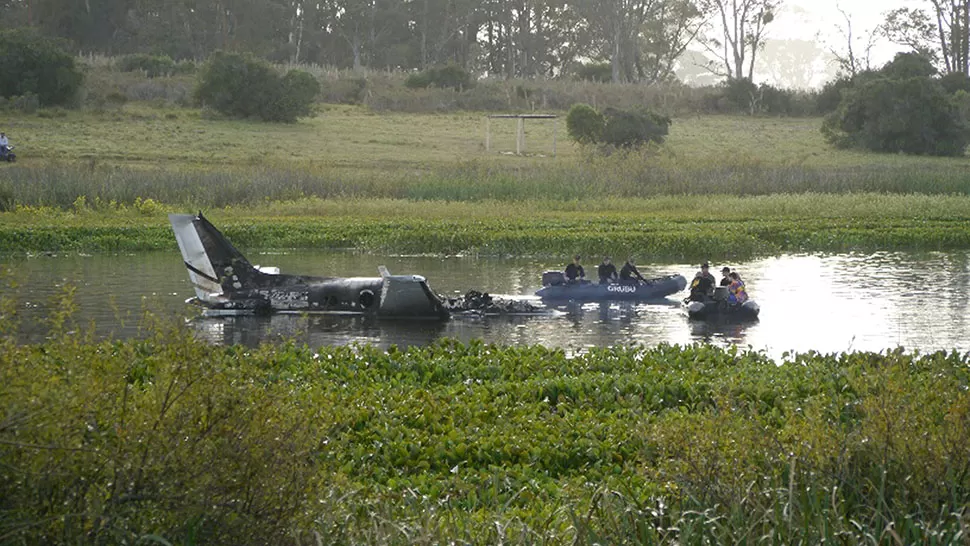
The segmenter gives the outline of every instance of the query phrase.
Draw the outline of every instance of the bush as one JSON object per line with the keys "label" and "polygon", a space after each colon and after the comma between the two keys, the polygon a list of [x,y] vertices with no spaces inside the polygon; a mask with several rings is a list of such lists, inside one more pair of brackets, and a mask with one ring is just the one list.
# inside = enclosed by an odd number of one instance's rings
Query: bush
{"label": "bush", "polygon": [[38,96],[30,92],[26,92],[23,96],[12,96],[5,99],[0,96],[0,110],[7,111],[17,111],[26,114],[33,114],[37,112],[40,107],[40,102]]}
{"label": "bush", "polygon": [[637,148],[649,142],[660,144],[664,141],[668,133],[671,121],[669,117],[662,116],[644,109],[631,111],[625,111],[614,109],[608,109],[603,113],[606,120],[602,136],[602,143],[619,148]]}
{"label": "bush", "polygon": [[727,103],[731,105],[737,111],[753,115],[756,111],[757,107],[758,88],[750,79],[744,78],[739,79],[729,79],[724,82],[721,87],[723,96]]}
{"label": "bush", "polygon": [[948,94],[954,94],[959,91],[970,92],[970,77],[960,72],[952,72],[941,77],[939,81]]}
{"label": "bush", "polygon": [[842,99],[843,90],[851,88],[853,84],[853,78],[849,76],[842,76],[826,82],[816,97],[816,107],[819,113],[826,114],[833,112],[837,110]]}
{"label": "bush", "polygon": [[144,54],[135,54],[122,57],[117,64],[118,69],[125,72],[130,72],[138,70],[144,71],[147,77],[152,78],[162,76],[168,76],[176,73],[176,64],[169,56],[155,56]]}
{"label": "bush", "polygon": [[294,122],[297,118],[310,115],[314,97],[319,91],[319,84],[313,76],[303,71],[292,70],[282,79],[268,63],[246,55],[221,52],[214,53],[203,67],[195,92],[196,99],[206,107],[210,107],[223,114],[235,117],[256,117],[265,121]]}
{"label": "bush", "polygon": [[603,83],[608,83],[612,81],[612,66],[608,63],[584,63],[579,65],[576,71],[576,75],[577,79],[584,81]]}
{"label": "bush", "polygon": [[937,79],[921,76],[902,79],[878,78],[846,90],[838,110],[827,117],[822,128],[825,138],[836,146],[886,152],[901,152],[910,154],[948,156],[961,156],[970,140],[970,132],[961,111]]}
{"label": "bush", "polygon": [[605,117],[587,104],[575,104],[570,109],[567,115],[566,121],[567,131],[570,137],[580,144],[594,144],[600,141],[605,125]]}
{"label": "bush", "polygon": [[462,68],[456,65],[448,65],[440,67],[433,67],[426,70],[409,75],[405,82],[406,87],[413,89],[432,87],[445,88],[450,88],[460,92],[474,86],[474,82],[470,74]]}
{"label": "bush", "polygon": [[597,144],[619,148],[635,148],[649,142],[662,143],[668,133],[671,119],[641,108],[628,111],[608,107],[602,114],[586,104],[576,104],[571,107],[566,119],[567,131],[570,137],[581,144]]}
{"label": "bush", "polygon": [[921,77],[931,77],[937,74],[937,70],[933,65],[931,61],[924,56],[917,53],[898,53],[893,60],[889,62],[881,68],[879,72],[882,76],[893,79],[901,79]]}
{"label": "bush", "polygon": [[70,105],[75,99],[83,80],[83,74],[76,65],[74,57],[64,51],[58,42],[41,36],[30,30],[16,29],[0,32],[0,96],[6,97],[36,95],[41,106]]}

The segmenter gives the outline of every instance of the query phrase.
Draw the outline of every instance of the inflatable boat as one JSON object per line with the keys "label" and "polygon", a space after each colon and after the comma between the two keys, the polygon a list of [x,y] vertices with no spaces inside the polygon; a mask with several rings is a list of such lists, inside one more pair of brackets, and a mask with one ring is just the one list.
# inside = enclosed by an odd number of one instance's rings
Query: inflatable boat
{"label": "inflatable boat", "polygon": [[650,279],[645,282],[638,281],[598,284],[587,281],[572,283],[566,282],[563,272],[559,271],[547,271],[542,275],[543,287],[534,294],[545,300],[566,300],[590,302],[603,301],[645,301],[662,299],[685,289],[687,285],[686,279],[681,275],[671,275]]}
{"label": "inflatable boat", "polygon": [[741,304],[728,302],[727,287],[716,287],[713,296],[702,301],[685,301],[685,307],[689,318],[697,320],[735,320],[739,321],[756,320],[760,312],[760,308],[756,302],[750,299]]}
{"label": "inflatable boat", "polygon": [[254,266],[200,213],[196,215],[170,214],[169,219],[196,295],[188,301],[206,308],[206,315],[265,314],[277,312],[315,312],[339,314],[359,314],[393,317],[446,319],[451,315],[421,275],[391,275],[384,266],[379,267],[380,277],[320,277],[280,274],[278,269]]}

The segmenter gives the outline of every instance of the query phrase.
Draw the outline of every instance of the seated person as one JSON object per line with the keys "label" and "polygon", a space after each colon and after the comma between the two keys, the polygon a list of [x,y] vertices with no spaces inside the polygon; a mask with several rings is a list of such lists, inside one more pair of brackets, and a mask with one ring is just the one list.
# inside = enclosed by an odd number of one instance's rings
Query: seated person
{"label": "seated person", "polygon": [[4,132],[0,132],[0,155],[6,155],[9,149],[9,141]]}
{"label": "seated person", "polygon": [[585,279],[585,273],[583,268],[580,264],[581,255],[575,255],[573,262],[567,265],[565,269],[565,275],[567,283],[575,283],[580,282]]}
{"label": "seated person", "polygon": [[639,272],[634,264],[634,258],[630,256],[621,269],[619,275],[619,280],[622,282],[629,282],[637,279],[643,282],[647,282],[645,278]]}
{"label": "seated person", "polygon": [[598,267],[599,284],[607,284],[616,281],[618,278],[618,274],[615,265],[611,262],[611,258],[608,256],[603,259],[603,262]]}
{"label": "seated person", "polygon": [[743,282],[735,271],[729,274],[732,282],[729,286],[728,302],[734,304],[742,304],[749,299]]}
{"label": "seated person", "polygon": [[702,272],[698,272],[690,285],[690,290],[689,301],[708,301],[712,296],[714,286],[714,282],[711,275],[705,276]]}
{"label": "seated person", "polygon": [[704,277],[709,280],[712,287],[716,285],[716,280],[714,276],[709,272],[709,262],[705,262],[701,264],[699,273],[698,274]]}
{"label": "seated person", "polygon": [[729,267],[723,267],[721,273],[722,271],[722,278],[719,284],[721,286],[730,286],[731,282],[732,282],[729,275],[731,271]]}

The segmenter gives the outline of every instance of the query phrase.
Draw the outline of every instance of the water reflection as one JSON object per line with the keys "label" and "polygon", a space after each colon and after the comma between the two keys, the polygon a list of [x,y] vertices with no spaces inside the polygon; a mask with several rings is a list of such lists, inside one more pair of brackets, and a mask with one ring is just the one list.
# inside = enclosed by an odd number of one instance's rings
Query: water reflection
{"label": "water reflection", "polygon": [[[777,356],[786,351],[882,350],[899,346],[927,351],[940,349],[970,351],[970,252],[885,253],[829,255],[788,255],[734,264],[745,279],[749,294],[762,308],[758,323],[715,323],[687,321],[677,295],[661,303],[637,304],[626,302],[570,304],[553,308],[551,314],[531,317],[462,317],[446,322],[390,321],[361,317],[278,315],[267,317],[200,318],[182,302],[193,294],[177,252],[120,255],[12,257],[1,259],[20,286],[0,285],[0,295],[17,299],[21,341],[41,341],[47,334],[46,322],[65,286],[75,285],[76,322],[81,326],[94,322],[97,334],[106,338],[144,335],[141,317],[146,312],[176,320],[187,319],[199,336],[215,343],[253,345],[290,338],[313,346],[359,342],[381,345],[423,345],[443,337],[508,344],[537,344],[581,350],[587,347],[635,343],[647,344],[704,342],[751,347]],[[303,251],[278,253],[251,253],[254,261],[296,273],[347,275],[376,274],[377,266],[384,263],[394,272],[424,274],[439,293],[454,294],[474,288],[495,294],[530,295],[537,289],[542,270],[561,265],[551,260],[446,258]],[[691,273],[696,267],[685,264],[654,264],[643,267],[644,274]]]}

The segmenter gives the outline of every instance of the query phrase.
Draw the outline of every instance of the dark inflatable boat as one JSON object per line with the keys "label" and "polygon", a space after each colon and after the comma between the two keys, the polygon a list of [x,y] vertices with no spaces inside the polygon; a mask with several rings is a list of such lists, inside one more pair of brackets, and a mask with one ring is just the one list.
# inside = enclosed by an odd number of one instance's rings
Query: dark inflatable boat
{"label": "dark inflatable boat", "polygon": [[380,277],[317,277],[282,274],[275,268],[262,268],[252,265],[201,213],[197,215],[170,214],[169,218],[196,295],[191,301],[206,308],[207,315],[234,314],[266,314],[276,312],[309,312],[362,314],[390,317],[445,319],[451,316],[442,301],[429,287],[424,277],[417,275],[391,275],[382,265],[379,269]]}
{"label": "dark inflatable boat", "polygon": [[734,320],[738,321],[757,320],[760,312],[760,308],[757,303],[749,299],[742,304],[732,303],[727,300],[727,289],[723,287],[717,287],[712,298],[706,298],[702,301],[685,301],[684,304],[689,318],[697,320]]}
{"label": "dark inflatable boat", "polygon": [[548,271],[543,274],[543,287],[534,294],[545,300],[600,301],[645,301],[662,299],[685,289],[687,285],[686,279],[681,275],[671,275],[650,279],[645,282],[638,281],[632,282],[620,282],[605,284],[598,284],[587,281],[576,283],[567,283],[562,271]]}

